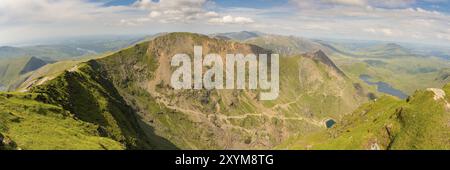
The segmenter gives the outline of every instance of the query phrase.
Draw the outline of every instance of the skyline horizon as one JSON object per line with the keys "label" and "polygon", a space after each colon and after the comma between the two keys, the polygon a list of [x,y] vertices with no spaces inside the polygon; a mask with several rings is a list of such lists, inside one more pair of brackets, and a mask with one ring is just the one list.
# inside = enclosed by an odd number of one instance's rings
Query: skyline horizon
{"label": "skyline horizon", "polygon": [[79,41],[97,39],[125,38],[144,38],[154,36],[159,34],[170,33],[183,32],[199,34],[209,36],[216,34],[235,33],[243,32],[260,33],[270,35],[291,36],[299,38],[303,38],[314,41],[322,41],[349,44],[362,43],[387,44],[391,43],[398,44],[404,46],[422,46],[427,47],[446,48],[450,48],[450,44],[435,43],[425,42],[415,42],[396,40],[385,40],[369,39],[350,37],[341,38],[337,37],[328,37],[312,36],[308,36],[289,34],[283,34],[271,33],[255,30],[244,30],[237,31],[223,32],[210,32],[212,33],[199,32],[185,31],[157,32],[122,34],[119,33],[115,34],[102,34],[62,36],[57,37],[45,38],[39,38],[25,41],[21,42],[11,43],[6,44],[0,42],[0,47],[18,47],[16,48],[25,47],[45,45],[49,45],[70,44],[70,41]]}

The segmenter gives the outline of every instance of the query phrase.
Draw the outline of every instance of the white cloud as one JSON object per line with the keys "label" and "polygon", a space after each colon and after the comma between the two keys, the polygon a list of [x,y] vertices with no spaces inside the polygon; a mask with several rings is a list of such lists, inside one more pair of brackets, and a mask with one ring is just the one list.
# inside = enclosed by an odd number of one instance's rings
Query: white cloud
{"label": "white cloud", "polygon": [[372,34],[379,35],[390,36],[394,36],[398,34],[394,34],[394,31],[392,29],[388,28],[366,28],[362,30],[364,31]]}
{"label": "white cloud", "polygon": [[394,34],[392,30],[387,28],[383,28],[385,29],[381,29],[381,32],[387,36],[393,36]]}
{"label": "white cloud", "polygon": [[152,11],[149,16],[152,18],[154,18],[158,17],[162,15],[161,12],[156,11]]}
{"label": "white cloud", "polygon": [[235,16],[229,15],[222,15],[215,11],[208,10],[207,8],[212,1],[204,0],[161,0],[157,1],[147,0],[138,0],[131,6],[150,12],[149,17],[154,21],[158,21],[164,23],[174,23],[178,22],[189,23],[195,22],[210,23],[235,24],[241,24],[252,23],[255,21],[253,19],[246,17]]}
{"label": "white cloud", "polygon": [[209,21],[209,23],[220,24],[243,24],[254,23],[255,21],[253,19],[245,17],[235,17],[228,15],[226,16],[214,18],[211,18]]}
{"label": "white cloud", "polygon": [[[324,37],[349,38],[394,41],[438,43],[449,43],[443,35],[450,35],[450,32],[446,31],[450,26],[450,17],[448,14],[422,8],[413,7],[413,4],[418,2],[411,0],[403,0],[369,1],[363,0],[359,1],[333,0],[292,0],[291,3],[297,4],[293,17],[285,17],[284,22],[277,23],[280,27],[287,26],[297,28],[297,33],[301,35]],[[308,29],[307,25],[316,25],[320,27],[329,28],[329,30],[322,30],[318,29],[314,30]],[[436,33],[442,34],[438,40],[436,37]]]}
{"label": "white cloud", "polygon": [[25,0],[0,0],[0,15],[2,19],[2,23],[22,23],[63,22],[86,21],[94,21],[106,17],[113,17],[117,15],[117,13],[125,11],[131,8],[125,6],[107,7],[102,6],[102,3],[98,3],[88,2],[84,0],[72,0],[68,1],[64,0],[35,0],[31,1]]}
{"label": "white cloud", "polygon": [[92,2],[85,0],[35,0],[31,1],[27,0],[0,0],[0,35],[2,43],[8,42],[27,41],[35,39],[49,39],[54,38],[80,35],[105,34],[116,32],[115,28],[111,27],[112,23],[119,23],[123,16],[132,17],[140,15],[138,10],[133,12],[133,8],[125,6],[115,6],[107,7],[98,2]]}
{"label": "white cloud", "polygon": [[207,12],[203,8],[207,1],[205,0],[160,0],[157,2],[150,0],[137,0],[133,5],[133,6],[143,10],[149,11],[151,13],[148,15],[152,18],[156,18],[160,21],[165,22],[188,22],[200,19],[200,18],[204,17]]}
{"label": "white cloud", "polygon": [[210,17],[219,17],[219,14],[216,12],[210,11],[206,13],[205,16]]}

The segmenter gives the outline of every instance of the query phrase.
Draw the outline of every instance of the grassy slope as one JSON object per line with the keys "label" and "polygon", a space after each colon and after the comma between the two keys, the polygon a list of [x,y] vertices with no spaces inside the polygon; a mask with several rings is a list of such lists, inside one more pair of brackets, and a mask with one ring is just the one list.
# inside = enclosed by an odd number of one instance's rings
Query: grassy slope
{"label": "grassy slope", "polygon": [[86,62],[92,59],[100,58],[108,56],[114,53],[110,52],[99,55],[92,55],[86,56],[71,60],[62,60],[54,63],[48,64],[28,74],[23,75],[18,78],[14,82],[10,87],[10,89],[13,89],[17,91],[27,91],[27,88],[34,86],[41,83],[55,78],[66,70],[73,68],[77,65],[81,63]]}
{"label": "grassy slope", "polygon": [[100,136],[97,131],[98,125],[81,121],[76,119],[67,111],[62,108],[57,106],[36,101],[36,98],[45,98],[44,95],[30,93],[26,94],[20,93],[0,93],[0,133],[14,141],[18,148],[30,150],[39,149],[124,149],[124,146],[119,142]]}
{"label": "grassy slope", "polygon": [[[181,120],[185,116],[170,110],[158,104],[153,97],[149,95],[147,91],[141,85],[154,77],[154,72],[158,65],[154,57],[147,53],[149,42],[144,42],[118,52],[106,57],[101,58],[91,62],[90,65],[96,65],[97,69],[94,70],[97,74],[104,75],[105,81],[111,84],[111,88],[117,89],[117,94],[124,98],[122,102],[133,108],[133,114],[145,112],[151,114],[160,116],[162,122],[169,121],[168,124],[176,124],[176,131],[183,130],[183,131],[177,135],[182,135],[188,133],[184,129],[189,126]],[[156,135],[153,128],[143,122],[137,122],[141,125],[140,127],[148,137],[147,140],[153,148],[160,149],[176,149],[177,147],[167,140]],[[162,118],[160,113],[172,113],[170,118],[163,116]]]}
{"label": "grassy slope", "polygon": [[[337,53],[331,49],[320,44],[309,40],[291,36],[268,35],[247,40],[246,43],[254,44],[271,50],[285,56],[295,56],[293,57],[282,57],[280,60],[282,66],[280,71],[281,83],[281,93],[280,98],[276,101],[270,102],[272,105],[297,101],[291,104],[288,113],[297,113],[312,114],[321,118],[328,117],[337,117],[341,114],[350,112],[360,104],[363,100],[361,96],[355,95],[357,93],[353,86],[352,81],[344,76],[340,77],[332,74],[335,70],[328,67],[319,62],[312,61],[301,57],[301,54],[312,52],[319,49],[325,50],[329,54]],[[359,86],[366,88],[370,88],[360,82]],[[327,103],[326,107],[321,103]],[[366,91],[362,93],[368,93]]]}
{"label": "grassy slope", "polygon": [[[61,113],[57,112],[55,115],[63,113],[72,117],[76,118],[79,122],[92,125],[90,132],[94,133],[116,143],[120,142],[123,147],[113,149],[148,149],[169,148],[173,149],[177,148],[169,142],[151,133],[152,129],[142,124],[132,108],[127,103],[118,92],[116,88],[108,78],[108,75],[97,60],[92,60],[77,65],[70,69],[55,75],[55,77],[41,85],[32,86],[29,93],[16,93],[19,95],[27,95],[38,94],[38,96],[47,96],[49,97],[28,99],[38,105],[47,105],[59,108]],[[130,57],[138,57],[147,58],[145,54],[148,44],[147,42],[106,57],[115,60],[117,56],[124,55]],[[49,144],[43,141],[40,149],[54,149],[61,148],[76,149],[76,147],[66,145],[63,141],[59,144],[56,142]],[[85,141],[81,133],[74,131],[70,134],[62,134],[54,138],[69,139],[73,139],[64,135],[73,135],[74,138],[81,137],[75,140]],[[44,139],[51,138],[46,129],[42,129],[44,135],[35,138]],[[39,114],[31,110],[24,109],[17,112],[21,113],[29,111],[31,117]],[[16,131],[10,131],[9,135],[14,141],[16,136],[21,134]],[[23,147],[27,145],[23,145],[20,138],[17,142],[20,148],[29,149],[35,149],[32,147]],[[93,149],[101,149],[92,144],[92,148],[85,146],[81,146],[78,148]],[[35,126],[46,127],[48,122],[42,122]],[[31,141],[34,137],[30,137],[31,133],[26,136]],[[48,116],[40,116],[45,120]],[[54,144],[54,148],[46,146]],[[42,113],[49,112],[42,109]],[[5,106],[9,106],[12,104],[6,103]],[[127,74],[130,75],[142,75],[140,74]],[[150,65],[155,63],[146,63]]]}
{"label": "grassy slope", "polygon": [[281,67],[280,74],[281,79],[280,96],[277,100],[268,102],[275,104],[291,103],[285,112],[298,114],[303,113],[303,116],[310,114],[317,118],[335,117],[336,118],[345,113],[353,111],[361,102],[365,101],[364,94],[360,96],[354,87],[351,80],[344,76],[339,75],[337,71],[319,62],[299,56],[295,57],[281,58],[280,63]]}
{"label": "grassy slope", "polygon": [[41,86],[34,87],[30,90],[35,93],[43,93],[49,95],[50,100],[45,102],[61,105],[65,109],[70,111],[78,118],[84,121],[100,125],[105,136],[111,137],[113,139],[126,144],[128,148],[147,148],[146,137],[140,129],[132,108],[129,107],[110,82],[103,77],[101,73],[98,73],[96,69],[100,69],[96,64],[93,60],[90,62],[78,65],[78,70],[65,71],[63,74]]}
{"label": "grassy slope", "polygon": [[[434,101],[434,93],[427,91],[418,91],[406,101],[401,101],[391,97],[385,97],[378,99],[378,101],[369,103],[362,106],[350,115],[346,116],[331,129],[305,137],[299,137],[290,139],[278,147],[278,149],[369,149],[373,148],[386,149],[450,149],[449,132],[450,128],[448,124],[450,117],[449,111],[445,107],[445,100]],[[444,89],[446,93],[450,92],[450,83]],[[447,94],[446,101],[449,102],[449,98]]]}

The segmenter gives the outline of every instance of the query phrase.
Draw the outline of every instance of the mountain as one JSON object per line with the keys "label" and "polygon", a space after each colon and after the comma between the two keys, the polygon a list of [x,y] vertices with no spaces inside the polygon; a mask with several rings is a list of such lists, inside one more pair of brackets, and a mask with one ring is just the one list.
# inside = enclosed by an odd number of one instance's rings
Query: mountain
{"label": "mountain", "polygon": [[382,149],[450,149],[449,131],[450,113],[450,84],[447,84],[443,89],[431,88],[418,91],[404,101],[389,97],[383,97],[375,101],[363,105],[351,114],[343,117],[334,127],[312,135],[294,138],[288,140],[277,148],[284,149],[369,149],[375,150]]}
{"label": "mountain", "polygon": [[323,49],[323,46],[310,40],[302,38],[292,36],[270,35],[268,34],[266,35],[252,38],[245,41],[247,43],[254,44],[271,50],[282,55],[288,56],[301,54],[314,51],[316,50]]}
{"label": "mountain", "polygon": [[400,45],[393,43],[389,43],[385,44],[375,45],[364,49],[360,49],[358,54],[364,56],[380,58],[387,58],[404,57],[415,56],[410,50]]}
{"label": "mountain", "polygon": [[52,42],[42,45],[37,45],[18,47],[14,47],[6,46],[0,47],[0,59],[10,59],[18,57],[29,56],[35,56],[39,58],[51,60],[59,60],[63,59],[79,57],[89,55],[93,55],[103,53],[109,51],[115,51],[124,48],[128,46],[142,41],[147,39],[152,36],[147,37],[143,36],[103,36],[97,37],[84,37],[68,39]]}
{"label": "mountain", "polygon": [[[194,45],[203,45],[203,54],[216,53],[223,57],[228,53],[240,53],[271,54],[269,50],[256,46],[212,38],[202,35],[187,33],[169,33],[101,58],[90,60],[76,65],[56,75],[41,75],[38,83],[32,83],[25,87],[25,92],[5,93],[9,98],[2,100],[5,113],[0,114],[0,118],[5,122],[0,132],[23,149],[86,148],[97,148],[105,145],[104,149],[140,149],[260,149],[268,149],[278,145],[291,136],[310,134],[325,128],[324,120],[332,118],[336,119],[358,107],[360,103],[367,101],[366,92],[339,71],[331,62],[323,52],[316,52],[313,58],[301,55],[290,57],[280,57],[280,97],[273,101],[260,101],[257,97],[260,91],[252,90],[174,90],[168,85],[173,69],[170,65],[170,57],[181,52],[192,55]],[[60,134],[59,138],[70,135],[66,140],[55,143],[49,135],[53,133],[46,128],[46,124],[59,120],[71,121],[71,124],[53,124],[52,129],[63,129],[69,126],[80,125],[79,130]],[[28,128],[29,124],[21,124],[35,121],[33,116],[48,120],[34,125],[39,131],[18,131],[12,130],[21,126]],[[67,140],[80,140],[91,145],[74,146]],[[7,112],[21,117],[23,121],[15,122],[9,118]],[[31,107],[23,116],[21,109]],[[22,100],[23,105],[15,106],[17,100]],[[32,135],[40,135],[39,139],[33,140]],[[38,142],[42,145],[32,145]]]}
{"label": "mountain", "polygon": [[242,32],[236,32],[222,33],[218,33],[210,35],[211,37],[228,40],[230,39],[240,41],[244,41],[253,38],[258,37],[262,35],[264,35],[264,33],[256,32],[244,31],[240,31]]}
{"label": "mountain", "polygon": [[45,65],[52,62],[53,61],[46,61],[36,57],[15,57],[17,58],[7,59],[0,59],[0,90],[4,91],[10,88],[11,84],[12,85],[22,77],[26,77],[28,74],[30,72],[40,68]]}
{"label": "mountain", "polygon": [[25,56],[27,54],[26,50],[21,49],[21,48],[6,46],[1,46],[0,49],[0,56],[3,56],[1,57],[0,58],[8,58],[12,56]]}
{"label": "mountain", "polygon": [[0,59],[9,59],[24,56],[36,56],[41,58],[52,59],[64,58],[80,56],[91,53],[90,51],[85,50],[74,47],[63,45],[37,45],[39,46],[21,47],[0,47]]}

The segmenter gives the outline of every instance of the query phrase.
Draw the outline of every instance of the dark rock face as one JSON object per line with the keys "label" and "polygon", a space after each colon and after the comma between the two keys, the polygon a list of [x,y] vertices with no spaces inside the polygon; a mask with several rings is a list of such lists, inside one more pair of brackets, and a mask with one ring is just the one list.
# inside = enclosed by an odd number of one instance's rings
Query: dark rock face
{"label": "dark rock face", "polygon": [[345,76],[344,72],[340,70],[328,56],[321,50],[318,50],[312,53],[306,53],[304,56],[320,62],[336,70],[340,74]]}
{"label": "dark rock face", "polygon": [[30,59],[24,67],[20,72],[20,74],[24,74],[34,70],[38,69],[47,64],[47,62],[45,62],[45,61],[35,57],[31,57]]}

